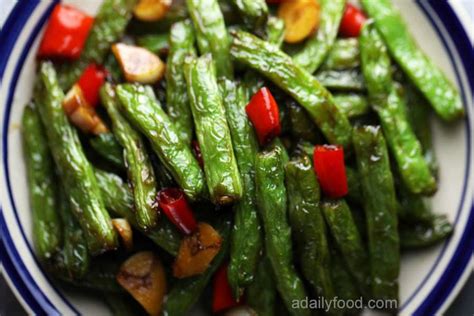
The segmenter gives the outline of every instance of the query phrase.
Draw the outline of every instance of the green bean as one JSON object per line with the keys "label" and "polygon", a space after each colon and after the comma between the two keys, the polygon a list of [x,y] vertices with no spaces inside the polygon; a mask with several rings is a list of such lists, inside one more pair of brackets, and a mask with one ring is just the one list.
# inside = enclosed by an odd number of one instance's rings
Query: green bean
{"label": "green bean", "polygon": [[371,0],[363,0],[362,3],[366,11],[375,21],[375,25],[383,37],[385,42],[393,57],[430,103],[440,117],[447,121],[451,121],[461,117],[465,114],[459,93],[452,84],[442,72],[417,46],[406,26],[399,13],[388,0],[375,1]]}
{"label": "green bean", "polygon": [[304,156],[313,157],[314,151],[315,146],[313,144],[303,140],[300,140],[296,145],[294,152],[294,156]]}
{"label": "green bean", "polygon": [[369,103],[365,95],[354,93],[340,93],[338,94],[334,94],[333,97],[334,101],[337,105],[346,115],[346,116],[350,118],[366,114],[370,111],[370,107]]}
{"label": "green bean", "polygon": [[302,281],[298,275],[292,262],[293,256],[292,252],[291,229],[287,219],[287,194],[284,181],[285,175],[283,166],[281,148],[275,147],[270,151],[259,153],[256,159],[256,176],[257,202],[265,233],[265,246],[268,257],[271,263],[275,278],[276,286],[289,312],[294,315],[310,315],[309,309],[292,309],[292,303],[296,300],[300,301],[307,297]]}
{"label": "green bean", "polygon": [[186,0],[188,10],[193,21],[199,50],[202,56],[208,53],[211,53],[215,67],[217,76],[224,76],[230,78],[232,77],[233,69],[232,63],[229,52],[231,42],[227,32],[223,16],[218,4],[218,0]]}
{"label": "green bean", "polygon": [[321,85],[328,89],[332,91],[338,91],[347,92],[345,91],[363,92],[366,90],[366,86],[363,75],[357,67],[353,69],[337,70],[328,69],[328,70],[323,69],[319,71],[315,74],[315,79],[318,80]]}
{"label": "green bean", "polygon": [[253,281],[262,245],[262,240],[259,221],[257,213],[255,197],[255,184],[254,180],[255,172],[255,157],[258,151],[258,142],[252,126],[245,112],[246,100],[244,87],[222,77],[219,83],[222,96],[224,100],[225,111],[232,139],[233,146],[239,169],[243,188],[243,192],[242,199],[233,206],[235,216],[231,239],[230,261],[228,269],[228,279],[235,296],[238,297],[242,294],[243,288],[252,283]]}
{"label": "green bean", "polygon": [[320,142],[322,138],[317,127],[314,123],[308,116],[307,111],[299,105],[293,100],[287,102],[289,108],[291,127],[291,134],[294,139],[301,139],[310,142],[314,144]]}
{"label": "green bean", "polygon": [[316,71],[325,59],[333,45],[338,32],[341,19],[343,15],[346,1],[344,0],[321,0],[321,7],[320,24],[317,32],[305,42],[304,47],[293,58],[296,64],[297,64],[309,72],[312,73]]}
{"label": "green bean", "polygon": [[414,224],[423,224],[421,223],[429,224],[433,221],[434,215],[429,206],[425,202],[424,197],[419,194],[415,194],[410,191],[403,182],[399,173],[392,165],[392,172],[394,176],[395,185],[397,193],[398,211],[398,216],[400,220],[405,223]]}
{"label": "green bean", "polygon": [[[170,47],[169,37],[169,33],[159,33],[157,34],[150,34],[141,36],[137,38],[137,44],[142,47],[143,47],[156,54],[162,55],[168,51]],[[176,22],[179,23],[181,22]]]}
{"label": "green bean", "polygon": [[385,46],[380,36],[371,24],[366,24],[361,33],[360,39],[362,67],[368,90],[370,102],[377,113],[380,119],[385,136],[396,161],[401,175],[404,182],[413,193],[433,193],[436,189],[436,182],[430,171],[427,163],[423,157],[421,146],[414,133],[406,117],[405,108],[403,101],[399,96],[392,79],[390,60]]}
{"label": "green bean", "polygon": [[280,47],[283,42],[284,38],[285,28],[285,24],[283,20],[279,18],[272,16],[268,18],[267,25],[266,33],[267,39],[268,42]]}
{"label": "green bean", "polygon": [[431,110],[425,98],[410,84],[404,86],[406,93],[406,101],[407,116],[410,122],[412,128],[417,138],[420,142],[425,159],[429,165],[432,174],[436,179],[438,176],[438,171],[439,167],[437,161],[433,145],[432,137],[431,118]]}
{"label": "green bean", "polygon": [[254,281],[248,286],[246,294],[247,304],[260,316],[271,316],[275,315],[276,293],[274,281],[274,277],[271,270],[272,268],[268,257],[264,256],[260,261],[257,268]]}
{"label": "green bean", "polygon": [[121,169],[125,169],[125,164],[123,156],[123,149],[115,137],[112,133],[103,133],[90,139],[89,144],[98,154],[116,167]]}
{"label": "green bean", "polygon": [[242,197],[242,186],[235,156],[233,150],[231,135],[226,119],[222,96],[221,96],[216,79],[216,75],[211,56],[208,54],[199,58],[195,58],[191,57],[186,59],[184,68],[191,108],[193,115],[197,138],[199,143],[204,163],[204,171],[211,199],[215,204],[225,204],[237,201]]}
{"label": "green bean", "polygon": [[355,150],[359,176],[363,194],[363,204],[366,217],[371,271],[372,296],[376,299],[398,299],[398,284],[397,279],[399,272],[400,259],[399,246],[399,238],[397,228],[396,201],[394,185],[390,167],[387,149],[380,127],[370,126],[356,127],[353,133],[353,142]]}
{"label": "green bean", "polygon": [[80,58],[76,61],[71,63],[64,63],[59,66],[58,70],[60,86],[66,91],[80,76],[82,72],[89,63],[103,64],[106,56],[110,49],[111,44],[119,40],[132,16],[132,10],[136,0],[104,0],[94,20],[94,23],[81,54]]}
{"label": "green bean", "polygon": [[59,207],[58,207],[63,226],[63,246],[59,255],[61,264],[61,269],[66,278],[73,280],[81,279],[88,273],[90,265],[90,258],[85,237],[83,232],[79,224],[71,211],[70,204],[63,187],[61,186],[58,191],[59,203]]}
{"label": "green bean", "polygon": [[398,185],[398,197],[399,201],[398,210],[398,215],[401,221],[408,223],[427,223],[431,222],[433,218],[433,214],[430,208],[426,204],[422,196],[415,194],[411,193],[406,187],[402,185]]}
{"label": "green bean", "polygon": [[40,117],[35,107],[32,104],[25,107],[22,119],[22,128],[23,148],[28,178],[29,193],[30,203],[32,211],[33,233],[33,241],[35,246],[36,254],[42,262],[48,261],[59,249],[62,237],[62,225],[56,209],[56,202],[55,194],[56,188],[54,176],[54,167],[44,129],[42,125]]}
{"label": "green bean", "polygon": [[369,263],[367,252],[364,246],[356,224],[348,205],[342,198],[338,200],[327,200],[322,205],[322,210],[332,236],[336,245],[341,253],[350,272],[356,281],[361,292],[368,296],[370,294],[368,280],[370,274]]}
{"label": "green bean", "polygon": [[[105,204],[110,211],[127,218],[134,218],[134,199],[129,187],[127,185],[118,175],[98,169],[95,169],[95,174],[99,185],[101,189],[101,194],[103,198]],[[121,214],[130,214],[133,216],[125,216]]]}
{"label": "green bean", "polygon": [[231,223],[225,219],[220,218],[220,221],[216,227],[222,237],[223,241],[219,252],[213,260],[207,270],[200,275],[193,277],[178,280],[173,286],[168,294],[163,307],[163,316],[177,316],[186,315],[191,307],[195,304],[217,270],[222,264],[228,253],[230,235]]}
{"label": "green bean", "polygon": [[262,28],[265,24],[267,20],[268,14],[268,7],[265,0],[230,0],[237,9],[249,29],[257,31]]}
{"label": "green bean", "polygon": [[106,205],[110,212],[117,216],[127,219],[132,226],[139,230],[156,244],[172,255],[176,257],[180,244],[181,236],[174,226],[165,217],[161,218],[157,225],[153,228],[146,231],[139,227],[134,212],[134,200],[131,191],[119,176],[97,169],[96,168],[95,173],[101,190],[101,194]]}
{"label": "green bean", "polygon": [[280,152],[281,159],[284,166],[289,162],[290,158],[286,147],[281,138],[277,137],[275,138],[268,144],[266,148],[267,150],[271,150],[277,147]]}
{"label": "green bean", "polygon": [[304,107],[329,141],[346,146],[350,143],[351,133],[351,128],[348,119],[337,107],[334,103],[330,94],[323,86],[306,71],[293,63],[290,57],[285,54],[272,44],[267,43],[248,33],[239,31],[233,34],[234,38],[231,53],[234,58],[252,68],[257,70],[294,98],[298,103]]}
{"label": "green bean", "polygon": [[88,248],[91,254],[97,254],[117,247],[117,239],[109,215],[104,206],[93,170],[83,151],[77,132],[70,124],[63,110],[61,102],[65,97],[59,85],[55,70],[50,62],[42,62],[40,66],[40,79],[35,91],[40,114],[46,131],[48,142],[62,182],[65,188],[71,207],[83,230],[88,244]]}
{"label": "green bean", "polygon": [[304,276],[313,287],[318,296],[322,295],[325,299],[330,300],[336,296],[330,276],[330,256],[326,234],[324,219],[319,206],[320,198],[320,189],[310,159],[306,156],[303,157],[292,160],[286,165],[286,186],[288,191],[289,203],[289,217],[291,225],[299,251],[299,259]]}
{"label": "green bean", "polygon": [[193,200],[204,194],[205,188],[204,177],[201,169],[189,146],[182,141],[179,137],[176,128],[169,118],[163,110],[157,100],[152,97],[144,86],[129,84],[121,84],[116,87],[116,91],[122,105],[123,109],[131,123],[143,133],[151,143],[153,149],[160,159],[162,163],[171,173],[173,177],[189,198]]}
{"label": "green bean", "polygon": [[[284,21],[274,16],[268,18],[266,32],[267,42],[271,43],[280,47],[282,43],[284,38],[285,26]],[[259,89],[263,87],[265,83],[263,78],[252,70],[247,70],[244,76],[244,81],[248,91],[247,92],[250,97],[254,95]]]}
{"label": "green bean", "polygon": [[423,223],[414,225],[400,225],[400,242],[402,249],[416,249],[434,245],[448,238],[453,233],[453,227],[444,215],[436,215],[430,224]]}
{"label": "green bean", "polygon": [[[331,279],[334,285],[338,299],[338,300],[347,302],[352,301],[354,302],[360,299],[360,293],[355,281],[351,274],[350,274],[344,261],[341,253],[334,247],[330,247],[331,259]],[[355,311],[351,310],[346,310],[346,314],[351,314]]]}
{"label": "green bean", "polygon": [[118,141],[123,148],[124,157],[129,183],[134,198],[135,212],[137,223],[142,230],[147,230],[157,225],[158,213],[157,205],[155,201],[156,195],[156,182],[154,172],[146,150],[144,141],[139,133],[133,129],[129,122],[125,119],[119,111],[119,105],[114,88],[111,84],[107,83],[100,89],[100,95],[102,103],[106,109],[112,122],[112,130]]}
{"label": "green bean", "polygon": [[166,91],[167,95],[167,112],[171,119],[175,124],[181,138],[184,142],[190,145],[193,137],[193,120],[191,110],[189,106],[189,98],[187,92],[187,87],[183,69],[185,56],[189,54],[195,55],[194,42],[195,41],[193,27],[190,21],[177,22],[172,26],[169,39],[170,45],[170,52],[167,60],[166,77],[167,87]]}
{"label": "green bean", "polygon": [[356,38],[348,38],[346,39],[337,39],[328,54],[324,62],[321,66],[321,69],[327,69],[340,70],[356,68],[360,66],[360,55],[358,39]]}
{"label": "green bean", "polygon": [[346,174],[348,186],[348,192],[347,199],[351,202],[355,203],[362,206],[363,202],[362,191],[359,179],[359,177],[356,170],[350,167],[346,166]]}

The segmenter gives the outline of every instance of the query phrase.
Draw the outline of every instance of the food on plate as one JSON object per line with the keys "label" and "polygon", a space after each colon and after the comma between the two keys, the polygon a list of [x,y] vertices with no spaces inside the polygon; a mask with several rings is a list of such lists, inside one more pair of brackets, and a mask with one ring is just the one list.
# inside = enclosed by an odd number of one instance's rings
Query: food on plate
{"label": "food on plate", "polygon": [[[465,115],[459,93],[435,64],[416,45],[400,15],[388,0],[361,0],[362,6],[341,0],[184,0],[103,0],[95,19],[70,5],[56,5],[38,49],[38,70],[32,102],[25,107],[22,123],[23,146],[32,213],[33,239],[38,259],[52,278],[76,288],[101,292],[114,312],[125,314],[186,315],[197,302],[206,313],[238,315],[273,315],[282,308],[292,315],[311,315],[311,309],[295,308],[293,303],[307,298],[399,300],[400,253],[431,246],[448,239],[454,228],[447,217],[432,211],[426,199],[437,191],[439,166],[436,159],[429,118],[432,113],[450,122]],[[362,311],[331,306],[328,314],[358,313]]]}

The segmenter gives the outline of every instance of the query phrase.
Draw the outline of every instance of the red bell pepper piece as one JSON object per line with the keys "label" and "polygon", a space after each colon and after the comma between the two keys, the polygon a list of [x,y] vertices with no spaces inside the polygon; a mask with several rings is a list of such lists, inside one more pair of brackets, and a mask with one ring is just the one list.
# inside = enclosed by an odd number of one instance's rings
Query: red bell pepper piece
{"label": "red bell pepper piece", "polygon": [[94,64],[90,64],[84,71],[78,81],[78,85],[79,85],[85,98],[89,104],[94,107],[99,103],[99,91],[107,76],[107,71],[104,67]]}
{"label": "red bell pepper piece", "polygon": [[256,131],[260,144],[263,145],[280,134],[281,130],[279,115],[279,110],[275,100],[268,88],[264,87],[254,94],[246,108],[246,112]]}
{"label": "red bell pepper piece", "polygon": [[344,37],[358,37],[363,26],[366,20],[365,16],[360,9],[351,4],[347,3],[346,6],[345,11],[340,24],[339,30],[339,34]]}
{"label": "red bell pepper piece", "polygon": [[166,188],[161,190],[158,194],[157,199],[159,206],[164,212],[170,221],[175,225],[185,234],[190,234],[197,229],[197,223],[195,219],[192,211],[188,203],[185,198],[183,191],[177,188]]}
{"label": "red bell pepper piece", "polygon": [[94,19],[81,11],[71,6],[62,4],[58,4],[54,8],[40,45],[38,53],[38,57],[43,58],[54,58],[75,59],[79,58],[88,35],[93,23]]}
{"label": "red bell pepper piece", "polygon": [[343,147],[338,145],[324,145],[322,146],[316,146],[314,150],[314,167],[322,190],[329,198],[339,198],[345,196],[348,192],[348,188],[345,168]]}
{"label": "red bell pepper piece", "polygon": [[213,296],[212,309],[214,314],[218,313],[243,304],[243,299],[236,300],[233,296],[232,291],[230,285],[228,281],[227,273],[228,269],[228,264],[223,264],[217,271],[214,277],[213,282]]}
{"label": "red bell pepper piece", "polygon": [[201,151],[200,146],[197,140],[193,140],[191,144],[193,153],[196,158],[198,161],[202,169],[204,165],[204,163]]}

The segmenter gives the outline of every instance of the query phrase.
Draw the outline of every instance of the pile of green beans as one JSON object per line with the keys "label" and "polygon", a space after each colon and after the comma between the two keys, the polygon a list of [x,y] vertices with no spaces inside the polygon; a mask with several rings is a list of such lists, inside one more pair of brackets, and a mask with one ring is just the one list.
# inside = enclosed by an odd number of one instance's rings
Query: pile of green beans
{"label": "pile of green beans", "polygon": [[[211,314],[208,287],[219,287],[212,277],[225,264],[227,271],[226,301],[239,300],[258,315],[313,315],[323,311],[295,306],[307,299],[344,300],[399,300],[399,275],[402,253],[439,245],[450,237],[455,230],[448,217],[431,208],[428,198],[437,191],[439,167],[430,124],[433,114],[451,122],[465,115],[459,93],[435,64],[419,49],[391,0],[360,0],[367,18],[357,37],[343,38],[338,35],[348,0],[318,0],[320,12],[318,28],[299,44],[283,44],[289,21],[278,13],[277,4],[263,0],[175,0],[164,16],[156,21],[142,21],[134,9],[139,0],[103,0],[79,58],[74,61],[40,60],[32,101],[25,106],[22,119],[22,136],[32,221],[32,239],[39,262],[54,279],[69,288],[91,291],[103,297],[115,315],[143,314],[140,306],[115,280],[122,263],[136,251],[151,250],[160,258],[166,274],[167,290],[160,315],[187,315],[196,304]],[[170,188],[181,189],[185,201],[197,222],[209,222],[222,237],[220,249],[202,274],[180,279],[173,275],[173,261],[180,260],[192,235],[186,235],[175,225],[180,210],[160,209],[159,191]],[[91,63],[106,67],[108,75],[98,91],[99,104],[92,109],[107,127],[98,136],[80,131],[62,108],[66,93]],[[117,42],[143,47],[163,60],[163,75],[152,84],[128,81],[110,47]],[[343,160],[348,192],[337,198],[329,196],[316,166],[315,147],[336,144],[335,150],[344,149]],[[268,88],[278,106],[264,99],[259,119],[247,114],[247,106],[262,87]],[[266,122],[268,112],[279,114],[267,125],[280,124],[280,133],[265,143],[259,143],[257,124]],[[132,250],[120,245],[113,218],[127,220],[134,234]],[[360,314],[362,310],[332,307],[324,313],[331,315]],[[193,258],[201,249],[199,245],[190,251]],[[132,58],[139,69],[141,60]],[[213,296],[223,295],[218,288]]]}

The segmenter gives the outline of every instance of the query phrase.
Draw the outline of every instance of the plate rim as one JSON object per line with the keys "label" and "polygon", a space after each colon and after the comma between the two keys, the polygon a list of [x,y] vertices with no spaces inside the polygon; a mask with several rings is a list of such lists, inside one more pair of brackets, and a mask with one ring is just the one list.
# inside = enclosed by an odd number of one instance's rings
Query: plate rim
{"label": "plate rim", "polygon": [[[466,256],[456,255],[461,247],[472,251],[474,243],[474,232],[468,227],[474,227],[474,212],[471,200],[471,209],[462,235],[467,239],[461,239],[456,246],[454,254],[446,267],[437,283],[432,287],[424,300],[417,308],[415,314],[421,314],[428,311],[439,312],[457,295],[465,281],[470,265],[472,271],[472,256],[466,260]],[[466,18],[459,14],[459,9],[449,2],[423,1],[415,1],[430,22],[441,40],[446,40],[436,24],[423,6],[430,6],[439,17],[444,27],[448,29],[452,28],[454,32],[460,34],[461,38],[453,43],[462,63],[464,71],[468,74],[474,74],[474,68],[472,58],[472,45],[470,45],[472,36],[467,34]],[[9,54],[13,49],[23,28],[40,1],[20,1],[16,3],[7,20],[0,35],[0,43],[7,45],[1,45],[4,49],[0,56],[0,85],[2,82],[3,76],[9,60]],[[0,252],[0,260],[11,265],[3,264],[3,270],[10,280],[10,284],[16,288],[15,295],[20,297],[20,302],[28,307],[40,304],[42,310],[46,307],[38,302],[37,293],[32,293],[31,286],[29,287],[19,270],[27,268],[20,266],[20,262],[15,262],[11,258],[16,249],[11,249],[14,245],[9,245],[7,240],[0,241],[4,243],[5,251]],[[44,23],[43,18],[48,16],[53,6],[58,1],[56,0],[51,3],[41,19],[35,24],[35,29],[40,28]],[[3,212],[0,204],[0,232],[6,232],[10,238],[3,216]],[[464,44],[470,46],[471,62],[464,63],[470,48],[458,48]],[[467,76],[468,84],[473,94],[474,80],[473,76]],[[446,276],[451,268],[455,269],[455,276]],[[453,266],[453,261],[462,257],[462,262],[456,262],[457,268]],[[451,55],[450,49],[443,43],[445,50]],[[50,307],[57,312],[54,306],[49,301]],[[17,260],[21,261],[21,257],[13,255]],[[23,284],[19,285],[15,280],[20,280]],[[78,312],[71,304],[72,311]],[[472,104],[466,104],[466,107],[472,107]],[[450,55],[450,62],[453,63],[453,59]],[[472,130],[466,136],[471,136]],[[21,290],[22,285],[27,290]],[[28,294],[32,295],[32,298],[28,298]],[[22,52],[26,49],[23,45]],[[2,157],[5,150],[2,149]],[[468,177],[472,177],[472,171]],[[37,286],[40,293],[41,288]],[[6,138],[7,134],[1,137]]]}

